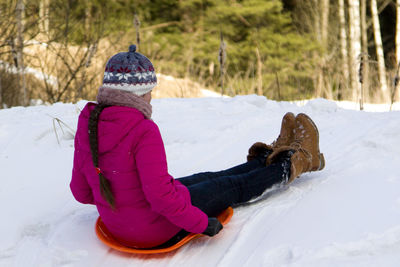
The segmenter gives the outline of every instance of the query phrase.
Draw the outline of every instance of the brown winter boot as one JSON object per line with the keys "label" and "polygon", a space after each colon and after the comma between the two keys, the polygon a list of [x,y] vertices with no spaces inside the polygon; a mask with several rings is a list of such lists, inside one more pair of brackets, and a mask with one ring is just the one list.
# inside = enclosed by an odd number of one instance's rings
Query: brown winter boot
{"label": "brown winter boot", "polygon": [[288,153],[289,150],[293,153],[290,158],[291,165],[290,176],[288,179],[288,183],[292,182],[296,178],[304,172],[322,170],[325,165],[324,155],[319,152],[319,135],[317,127],[311,119],[305,114],[301,113],[295,117],[295,124],[296,122],[294,141],[288,146],[282,146],[274,150],[274,151],[267,160],[267,164],[274,163],[278,159],[282,153]]}
{"label": "brown winter boot", "polygon": [[318,128],[309,116],[303,113],[301,113],[296,116],[296,125],[295,142],[290,146],[296,146],[300,145],[301,148],[306,150],[310,152],[312,156],[312,162],[310,171],[316,171],[321,170],[325,167],[325,162],[324,157],[322,153],[320,153],[319,146],[319,135]]}
{"label": "brown winter boot", "polygon": [[293,113],[287,112],[282,119],[281,128],[280,134],[277,139],[270,145],[261,142],[257,142],[252,145],[249,149],[247,157],[247,161],[251,160],[262,154],[267,156],[273,152],[273,150],[278,148],[282,146],[289,146],[294,140],[294,130],[296,125],[295,122],[295,117]]}
{"label": "brown winter boot", "polygon": [[282,146],[289,146],[294,140],[294,130],[296,126],[294,113],[289,112],[287,113],[286,113],[282,119],[281,128],[280,133],[278,137],[271,145],[274,149],[278,148]]}

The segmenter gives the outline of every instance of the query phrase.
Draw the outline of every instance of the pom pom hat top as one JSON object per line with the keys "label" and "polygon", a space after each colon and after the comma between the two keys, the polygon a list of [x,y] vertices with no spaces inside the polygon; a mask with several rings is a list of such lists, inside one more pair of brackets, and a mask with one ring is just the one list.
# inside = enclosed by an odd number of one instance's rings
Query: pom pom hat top
{"label": "pom pom hat top", "polygon": [[157,80],[154,68],[149,59],[136,51],[136,45],[130,45],[129,52],[120,52],[110,58],[106,65],[103,82],[103,87],[131,92],[138,96],[142,96],[152,90],[157,84]]}

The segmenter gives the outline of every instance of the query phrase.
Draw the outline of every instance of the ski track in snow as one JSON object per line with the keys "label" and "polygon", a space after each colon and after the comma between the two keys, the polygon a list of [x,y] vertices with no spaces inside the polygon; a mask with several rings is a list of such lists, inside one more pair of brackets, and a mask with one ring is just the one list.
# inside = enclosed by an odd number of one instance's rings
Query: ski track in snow
{"label": "ski track in snow", "polygon": [[[303,112],[311,116],[319,128],[321,152],[325,154],[326,166],[323,171],[304,174],[288,186],[278,187],[249,204],[237,208],[231,221],[220,234],[213,238],[203,237],[193,241],[176,251],[165,255],[133,255],[117,252],[105,246],[97,240],[93,227],[98,214],[95,207],[76,203],[69,190],[73,151],[73,139],[68,129],[53,124],[53,117],[58,118],[75,130],[78,114],[86,102],[24,108],[19,107],[0,111],[0,165],[3,185],[0,189],[0,204],[5,215],[1,225],[3,238],[0,242],[0,266],[229,266],[397,266],[400,261],[400,178],[398,168],[400,161],[400,112],[373,113],[345,110],[338,107],[335,102],[319,99],[310,101],[302,107],[292,103],[271,101],[258,96],[241,96],[232,98],[172,99],[153,100],[153,118],[159,126],[165,143],[170,173],[176,178],[203,171],[216,171],[242,163],[245,159],[248,147],[256,141],[271,142],[278,136],[282,117],[288,110],[296,114]],[[58,144],[54,130],[60,138]]]}

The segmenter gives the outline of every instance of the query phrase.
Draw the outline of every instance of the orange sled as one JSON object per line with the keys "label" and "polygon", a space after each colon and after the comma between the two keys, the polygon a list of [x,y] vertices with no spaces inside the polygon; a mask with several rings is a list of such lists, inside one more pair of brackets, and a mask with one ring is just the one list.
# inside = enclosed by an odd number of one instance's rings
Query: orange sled
{"label": "orange sled", "polygon": [[[116,250],[123,252],[139,254],[153,254],[170,252],[179,248],[193,239],[203,236],[201,234],[190,233],[178,242],[168,247],[160,248],[155,248],[143,249],[128,247],[119,243],[110,233],[102,221],[100,217],[98,217],[95,227],[96,234],[99,239],[106,245]],[[233,214],[233,209],[230,207],[217,216],[218,220],[220,221],[222,225],[226,225],[230,220]]]}

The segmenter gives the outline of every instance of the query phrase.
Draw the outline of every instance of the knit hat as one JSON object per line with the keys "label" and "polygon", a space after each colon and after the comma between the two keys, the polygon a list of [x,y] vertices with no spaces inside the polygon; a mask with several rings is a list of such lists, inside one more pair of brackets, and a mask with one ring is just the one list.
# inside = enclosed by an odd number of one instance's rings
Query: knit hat
{"label": "knit hat", "polygon": [[153,65],[148,58],[136,51],[136,45],[129,45],[129,52],[121,52],[111,57],[107,62],[104,74],[103,87],[106,87],[110,89],[116,89],[130,92],[136,95],[141,96],[152,90],[157,84],[157,80]]}

